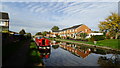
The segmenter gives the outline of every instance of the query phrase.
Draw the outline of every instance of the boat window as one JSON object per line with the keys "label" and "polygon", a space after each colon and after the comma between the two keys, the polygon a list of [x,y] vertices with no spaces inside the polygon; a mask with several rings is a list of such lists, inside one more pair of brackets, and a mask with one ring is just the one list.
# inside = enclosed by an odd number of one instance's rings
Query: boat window
{"label": "boat window", "polygon": [[43,37],[37,37],[35,38],[41,39]]}

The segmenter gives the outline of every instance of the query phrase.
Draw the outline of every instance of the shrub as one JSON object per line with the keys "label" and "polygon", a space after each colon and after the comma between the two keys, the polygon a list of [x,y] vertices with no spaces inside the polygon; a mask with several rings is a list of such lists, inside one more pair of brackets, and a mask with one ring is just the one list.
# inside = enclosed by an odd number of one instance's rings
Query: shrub
{"label": "shrub", "polygon": [[85,39],[85,38],[87,35],[87,33],[80,33],[80,37],[83,39]]}
{"label": "shrub", "polygon": [[56,38],[60,38],[60,35],[56,35]]}
{"label": "shrub", "polygon": [[67,39],[70,39],[70,37],[67,37]]}
{"label": "shrub", "polygon": [[105,36],[101,35],[96,35],[92,36],[89,40],[90,41],[95,41],[104,40],[105,38]]}
{"label": "shrub", "polygon": [[106,35],[106,39],[110,39],[110,38],[109,34],[107,37]]}

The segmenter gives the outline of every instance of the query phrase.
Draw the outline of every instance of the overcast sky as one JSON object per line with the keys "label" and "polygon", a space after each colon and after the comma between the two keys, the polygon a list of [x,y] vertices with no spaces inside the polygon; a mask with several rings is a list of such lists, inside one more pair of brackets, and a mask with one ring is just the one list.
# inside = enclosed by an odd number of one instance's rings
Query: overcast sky
{"label": "overcast sky", "polygon": [[72,26],[81,24],[85,24],[86,25],[93,30],[99,30],[98,27],[99,22],[104,20],[107,16],[111,15],[111,12],[115,12],[118,13],[118,3],[116,2],[2,2],[2,9],[1,7],[2,11],[7,12],[9,13],[10,19],[10,30],[18,32],[22,29],[25,29],[27,33],[28,32],[32,32],[30,33],[34,34],[39,31],[50,31],[50,29],[54,26],[59,26],[60,29],[66,28]]}

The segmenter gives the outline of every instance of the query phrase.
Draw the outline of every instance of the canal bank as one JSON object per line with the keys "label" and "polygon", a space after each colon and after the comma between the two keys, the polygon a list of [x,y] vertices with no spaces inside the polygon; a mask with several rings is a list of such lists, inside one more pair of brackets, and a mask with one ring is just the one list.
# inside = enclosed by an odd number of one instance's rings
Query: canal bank
{"label": "canal bank", "polygon": [[60,41],[70,43],[83,45],[92,47],[104,49],[115,51],[116,51],[120,52],[120,50],[118,49],[114,49],[109,47],[103,46],[93,45],[93,44],[81,43],[77,41],[73,41],[64,39],[65,40],[61,39],[55,39],[56,41]]}
{"label": "canal bank", "polygon": [[41,58],[40,59],[40,54],[41,54],[37,48],[36,43],[32,40],[31,39],[30,45],[28,49],[27,59],[26,66],[27,67],[33,67],[33,68],[35,67],[39,67],[43,68],[44,66],[44,64]]}

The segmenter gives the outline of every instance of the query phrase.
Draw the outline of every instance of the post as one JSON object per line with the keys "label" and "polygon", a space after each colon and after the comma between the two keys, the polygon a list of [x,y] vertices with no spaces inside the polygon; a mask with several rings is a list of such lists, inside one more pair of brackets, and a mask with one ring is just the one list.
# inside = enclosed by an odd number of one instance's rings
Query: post
{"label": "post", "polygon": [[94,41],[94,44],[97,44],[97,41]]}

